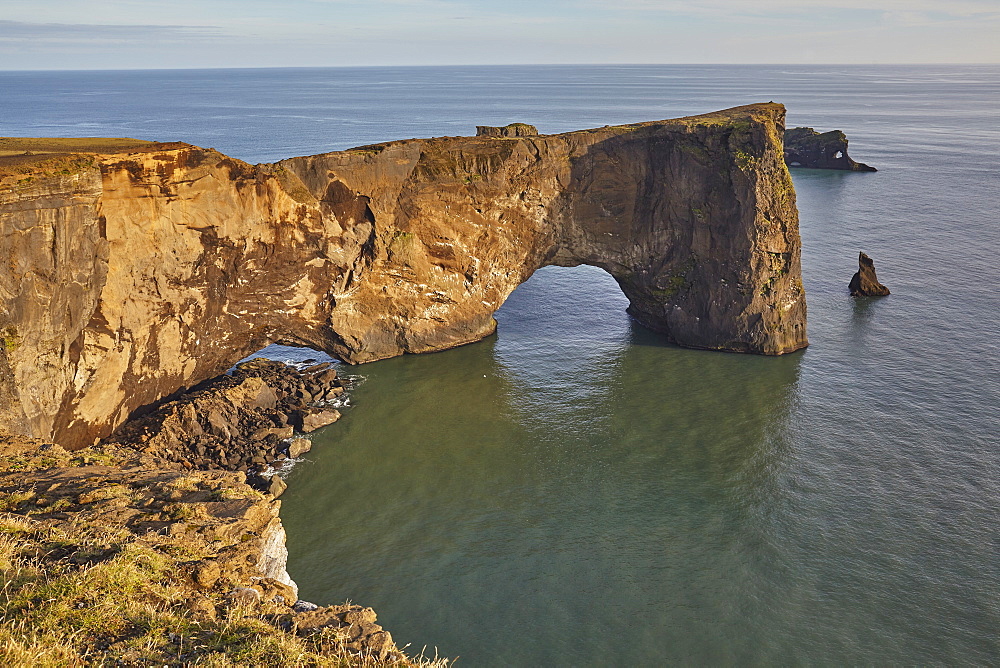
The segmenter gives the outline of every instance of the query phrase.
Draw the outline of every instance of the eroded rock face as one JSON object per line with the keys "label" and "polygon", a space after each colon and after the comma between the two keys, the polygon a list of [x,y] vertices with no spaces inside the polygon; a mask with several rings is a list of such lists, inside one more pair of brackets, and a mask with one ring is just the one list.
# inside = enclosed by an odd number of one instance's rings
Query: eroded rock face
{"label": "eroded rock face", "polygon": [[478,340],[495,331],[494,313],[514,289],[541,266],[590,264],[608,270],[628,297],[633,317],[683,346],[766,354],[788,353],[807,345],[795,193],[782,156],[783,106],[764,103],[696,117],[543,136],[451,138],[401,141],[254,166],[190,145],[155,145],[92,157],[69,175],[38,167],[31,181],[0,181],[0,306],[0,399],[0,429],[54,439],[70,448],[88,445],[124,421],[133,411],[226,370],[239,359],[271,342],[316,347],[351,363],[443,349]]}
{"label": "eroded rock face", "polygon": [[878,281],[874,266],[873,260],[863,252],[859,252],[859,269],[852,278],[849,284],[849,289],[851,296],[885,296],[890,294],[889,289]]}
{"label": "eroded rock face", "polygon": [[784,137],[784,154],[786,162],[789,166],[811,168],[871,172],[877,171],[874,167],[854,161],[847,155],[848,139],[842,131],[836,130],[820,133],[809,127],[797,127],[786,130]]}
{"label": "eroded rock face", "polygon": [[534,136],[539,134],[535,126],[523,123],[512,123],[501,127],[489,126],[477,126],[477,136],[504,137],[515,137]]}

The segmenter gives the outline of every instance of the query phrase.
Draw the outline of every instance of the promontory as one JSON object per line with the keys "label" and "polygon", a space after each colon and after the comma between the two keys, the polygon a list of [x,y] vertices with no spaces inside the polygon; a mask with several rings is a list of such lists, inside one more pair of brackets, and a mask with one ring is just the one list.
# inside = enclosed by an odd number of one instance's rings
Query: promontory
{"label": "promontory", "polygon": [[772,355],[806,347],[806,306],[800,271],[800,242],[794,190],[783,157],[784,107],[770,102],[685,118],[546,135],[523,133],[397,141],[256,166],[189,144],[115,140],[0,139],[0,432],[50,439],[71,449],[91,445],[141,409],[225,371],[238,360],[272,342],[314,347],[350,363],[439,350],[479,340],[495,331],[494,313],[514,289],[541,266],[591,264],[610,272],[630,301],[629,314],[681,346]]}

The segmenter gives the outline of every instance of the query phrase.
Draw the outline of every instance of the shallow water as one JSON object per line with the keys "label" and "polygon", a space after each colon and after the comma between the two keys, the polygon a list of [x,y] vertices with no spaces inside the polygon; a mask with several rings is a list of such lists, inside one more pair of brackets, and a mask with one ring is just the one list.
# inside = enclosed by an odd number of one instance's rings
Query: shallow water
{"label": "shallow water", "polygon": [[[800,354],[769,358],[679,349],[628,320],[617,284],[597,268],[544,269],[516,291],[498,314],[499,334],[483,342],[435,355],[401,357],[346,370],[361,376],[343,420],[317,435],[312,460],[293,469],[281,512],[289,533],[290,569],[305,599],[331,603],[348,598],[375,608],[398,642],[432,646],[468,665],[838,664],[905,663],[990,664],[1000,662],[1000,562],[996,527],[1000,501],[1000,346],[998,180],[1000,68],[996,67],[606,67],[452,68],[122,73],[0,73],[0,135],[125,135],[193,141],[256,162],[397,137],[463,134],[482,123],[534,122],[545,132],[682,115],[772,98],[789,106],[789,124],[847,131],[853,157],[881,169],[873,175],[793,169],[801,216],[811,346]],[[891,297],[853,300],[845,292],[860,250],[870,253]]]}

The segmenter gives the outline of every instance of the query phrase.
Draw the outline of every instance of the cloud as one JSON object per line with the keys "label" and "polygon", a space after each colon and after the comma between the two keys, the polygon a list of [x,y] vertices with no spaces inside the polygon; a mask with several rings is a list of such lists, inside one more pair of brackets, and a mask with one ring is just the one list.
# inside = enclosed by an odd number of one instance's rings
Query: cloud
{"label": "cloud", "polygon": [[136,25],[38,23],[0,20],[0,43],[36,41],[76,43],[102,41],[168,41],[189,40],[193,38],[211,38],[224,34],[219,26]]}
{"label": "cloud", "polygon": [[585,0],[585,4],[594,7],[601,7],[613,10],[636,10],[658,12],[700,14],[739,13],[772,14],[778,12],[802,12],[856,10],[929,13],[959,17],[966,17],[984,14],[1000,15],[996,0],[701,0],[697,4],[683,0]]}

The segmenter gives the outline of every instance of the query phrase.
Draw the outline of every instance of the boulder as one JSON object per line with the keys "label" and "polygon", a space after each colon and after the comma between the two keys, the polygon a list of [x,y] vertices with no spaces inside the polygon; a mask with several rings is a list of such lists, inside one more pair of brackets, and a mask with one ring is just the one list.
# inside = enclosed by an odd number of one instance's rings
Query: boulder
{"label": "boulder", "polygon": [[889,289],[880,283],[876,275],[873,260],[862,251],[859,255],[859,270],[855,273],[850,282],[849,287],[851,296],[885,296],[890,294]]}
{"label": "boulder", "polygon": [[315,374],[324,371],[328,369],[332,366],[330,362],[325,362],[314,365],[308,367],[302,370],[302,374]]}
{"label": "boulder", "polygon": [[198,563],[194,571],[193,578],[198,587],[205,590],[211,589],[219,579],[221,571],[217,561],[205,560]]}
{"label": "boulder", "polygon": [[311,450],[312,444],[310,440],[303,438],[295,438],[289,443],[288,450],[288,456],[294,459]]}
{"label": "boulder", "polygon": [[213,409],[208,412],[207,419],[209,426],[209,431],[213,434],[224,440],[230,439],[230,423],[219,409]]}
{"label": "boulder", "polygon": [[300,421],[301,425],[300,430],[304,433],[309,433],[333,423],[337,421],[341,416],[338,410],[330,409],[309,409],[300,413]]}
{"label": "boulder", "polygon": [[327,386],[338,378],[336,370],[331,368],[323,371],[316,376],[316,381]]}
{"label": "boulder", "polygon": [[268,491],[273,497],[278,498],[287,488],[287,484],[279,475],[272,475],[268,487]]}

